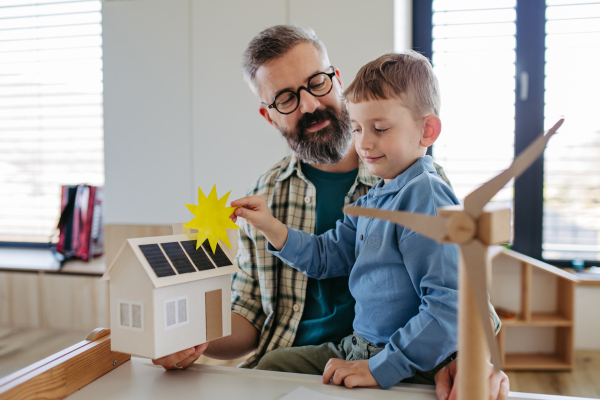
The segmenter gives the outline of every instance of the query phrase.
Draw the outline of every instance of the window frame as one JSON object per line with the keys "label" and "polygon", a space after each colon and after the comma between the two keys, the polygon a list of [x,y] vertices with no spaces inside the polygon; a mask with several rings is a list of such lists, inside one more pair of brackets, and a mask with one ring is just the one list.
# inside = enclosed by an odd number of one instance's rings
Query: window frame
{"label": "window frame", "polygon": [[[164,322],[164,331],[176,328],[189,324],[189,306],[190,304],[189,299],[189,295],[184,295],[186,296],[181,296],[164,300],[163,304]],[[175,311],[176,323],[171,325],[167,325],[167,304],[174,302],[175,304]],[[178,322],[179,314],[179,300],[185,300],[186,308],[186,320],[182,322]]]}
{"label": "window frame", "polygon": [[[117,299],[118,323],[118,328],[122,329],[131,330],[139,332],[144,332],[144,309],[143,302],[135,301],[125,300]],[[133,327],[133,315],[132,311],[133,305],[137,305],[141,307],[141,327]],[[127,305],[129,310],[129,320],[130,324],[127,326],[121,324],[122,319],[121,318],[121,305],[123,304]]]}
{"label": "window frame", "polygon": [[[546,0],[516,1],[516,61],[515,112],[515,156],[519,154],[532,143],[539,134],[544,131],[544,102]],[[544,180],[544,156],[542,155],[533,165],[514,182],[513,226],[514,230],[512,249],[528,256],[562,268],[572,267],[572,261],[546,259],[542,258],[544,200],[543,196]],[[413,10],[413,48],[431,60],[433,55],[432,46],[433,12],[432,8],[433,0],[412,0]],[[522,72],[528,72],[528,95],[526,100],[520,99],[520,76]],[[598,261],[584,259],[584,267],[599,265]],[[433,145],[428,150],[428,154],[433,155]]]}
{"label": "window frame", "polygon": [[[49,234],[37,234],[9,232],[1,234],[0,248],[23,249],[42,249],[52,251],[58,240],[58,230],[55,224]],[[19,18],[30,19],[37,18],[85,15],[96,13],[101,16],[103,0],[98,0],[99,10],[63,10],[59,12],[37,12],[9,17],[9,19]],[[101,19],[100,21],[73,22],[62,22],[57,25],[49,24],[35,24],[26,26],[24,30],[39,29],[66,28],[81,25],[97,25],[100,30],[97,34],[102,42],[103,38]],[[7,41],[16,41],[49,40],[94,37],[96,33],[88,33],[66,34],[55,34],[58,36],[38,37],[28,37],[24,39],[11,39]],[[41,8],[64,5],[64,1],[43,3],[27,2],[20,4],[2,6],[3,9],[13,8],[22,9],[37,7]],[[85,3],[90,4],[95,2],[88,0],[71,0],[68,4],[75,7]],[[50,47],[43,49],[28,49],[29,52],[38,51],[58,51],[66,49]],[[104,186],[104,168],[102,165],[102,182],[92,180],[91,185]],[[103,76],[99,83],[102,85],[100,107],[104,110]],[[23,30],[22,26],[7,29],[7,31]],[[81,107],[83,104],[73,103],[66,107]],[[69,182],[75,184],[80,183],[80,178]],[[104,135],[104,123],[101,124],[102,138]],[[66,50],[78,49],[82,47],[67,47]],[[89,60],[94,58],[82,58],[74,61]],[[100,62],[104,64],[103,55],[100,55]],[[98,153],[104,158],[104,149]],[[48,97],[59,96],[55,93],[51,93]],[[101,53],[103,50],[103,42],[99,46]],[[49,59],[42,62],[50,62],[54,60]],[[76,118],[76,116],[69,115],[68,118]],[[103,75],[103,65],[100,70]],[[84,48],[95,48],[93,47],[84,46]],[[58,215],[62,212],[59,207]],[[58,254],[59,261],[63,261]],[[104,147],[103,137],[101,142]],[[84,106],[90,106],[87,102]],[[68,180],[63,184],[69,184]],[[60,193],[59,195],[59,205],[60,207]],[[60,104],[54,106],[65,106]],[[101,119],[104,112],[102,110]],[[104,165],[104,159],[101,164]]]}

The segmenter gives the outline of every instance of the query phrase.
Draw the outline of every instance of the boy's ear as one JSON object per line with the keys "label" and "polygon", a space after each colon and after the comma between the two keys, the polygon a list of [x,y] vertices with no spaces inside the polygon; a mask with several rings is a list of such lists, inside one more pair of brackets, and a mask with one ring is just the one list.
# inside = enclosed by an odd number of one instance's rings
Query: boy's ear
{"label": "boy's ear", "polygon": [[261,105],[259,109],[259,113],[264,117],[269,124],[276,127],[268,112],[268,109],[264,106]]}
{"label": "boy's ear", "polygon": [[420,142],[421,146],[426,147],[430,147],[438,138],[440,134],[441,130],[441,121],[438,116],[433,115],[429,115],[423,118],[423,134]]}

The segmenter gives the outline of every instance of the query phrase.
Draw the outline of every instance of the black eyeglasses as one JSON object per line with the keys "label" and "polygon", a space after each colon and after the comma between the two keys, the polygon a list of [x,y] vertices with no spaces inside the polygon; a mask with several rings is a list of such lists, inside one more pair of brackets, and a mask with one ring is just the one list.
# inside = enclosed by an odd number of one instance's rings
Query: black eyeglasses
{"label": "black eyeglasses", "polygon": [[289,90],[285,90],[281,92],[276,96],[271,104],[261,103],[271,109],[275,109],[282,114],[289,114],[295,111],[298,107],[300,103],[300,91],[305,90],[312,95],[316,97],[322,97],[328,94],[332,90],[333,84],[333,78],[335,75],[335,68],[332,66],[329,67],[334,69],[334,71],[330,73],[322,72],[309,77],[307,86],[300,86],[296,92]]}

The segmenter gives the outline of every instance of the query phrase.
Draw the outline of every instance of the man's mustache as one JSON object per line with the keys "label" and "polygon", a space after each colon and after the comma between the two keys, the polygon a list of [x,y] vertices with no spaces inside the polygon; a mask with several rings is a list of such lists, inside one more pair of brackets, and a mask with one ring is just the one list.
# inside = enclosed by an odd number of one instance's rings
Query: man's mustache
{"label": "man's mustache", "polygon": [[304,114],[300,120],[298,121],[297,128],[298,133],[302,133],[309,127],[314,124],[321,122],[325,120],[330,120],[336,117],[329,109],[317,109],[312,113],[308,114]]}

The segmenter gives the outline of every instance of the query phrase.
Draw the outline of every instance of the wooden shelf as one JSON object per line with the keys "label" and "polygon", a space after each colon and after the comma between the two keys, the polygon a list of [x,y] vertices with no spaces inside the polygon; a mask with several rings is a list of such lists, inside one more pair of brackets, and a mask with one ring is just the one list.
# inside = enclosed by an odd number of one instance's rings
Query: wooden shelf
{"label": "wooden shelf", "polygon": [[531,313],[531,321],[525,321],[522,317],[510,318],[512,319],[501,318],[501,321],[504,326],[528,326],[551,327],[568,327],[573,326],[573,321],[559,314],[555,313]]}
{"label": "wooden shelf", "polygon": [[556,354],[509,354],[511,353],[505,355],[505,360],[504,369],[509,370],[572,370],[572,365]]}
{"label": "wooden shelf", "polygon": [[[520,287],[521,297],[519,314],[513,318],[501,318],[503,327],[498,336],[499,348],[505,362],[504,366],[505,370],[572,370],[574,363],[574,305],[575,287],[579,280],[574,275],[553,266],[507,249],[502,249],[500,253],[504,257],[512,258],[514,262],[520,263]],[[515,328],[511,327],[536,327],[555,330],[554,345],[550,353],[545,353],[546,349],[539,348],[535,350],[544,353],[518,353],[506,354],[506,331]],[[556,277],[556,291],[554,312],[535,312],[532,308],[532,289],[534,285],[534,269],[544,274]],[[513,335],[511,340],[517,341],[522,339],[517,335]]]}

